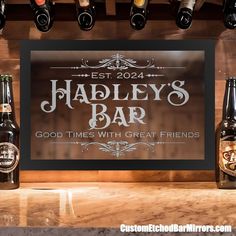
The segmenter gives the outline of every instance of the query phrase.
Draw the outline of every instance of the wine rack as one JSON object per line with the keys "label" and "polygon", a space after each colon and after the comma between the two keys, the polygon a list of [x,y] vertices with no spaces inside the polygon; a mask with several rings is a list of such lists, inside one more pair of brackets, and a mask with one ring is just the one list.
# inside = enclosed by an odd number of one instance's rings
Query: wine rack
{"label": "wine rack", "polygon": [[[99,0],[95,1],[97,8],[98,15],[97,20],[103,20],[105,16],[111,16],[107,19],[128,19],[129,15],[130,5],[130,0]],[[219,18],[220,13],[222,13],[222,0],[197,0],[195,7],[195,12],[199,12],[196,17],[203,18],[208,18],[212,19]],[[172,0],[150,0],[150,19],[162,19],[164,14],[166,19],[172,19],[174,16],[169,16],[170,10],[168,9],[170,4]],[[56,4],[56,8],[59,12],[60,16],[56,18],[59,20],[74,20],[73,16],[69,17],[68,15],[74,10],[74,0],[53,0]],[[7,3],[9,5],[10,13],[9,19],[20,20],[19,16],[21,11],[24,12],[28,10],[29,0],[8,0]],[[30,17],[22,13],[23,20],[32,19],[29,11]],[[205,5],[207,5],[204,10],[203,14],[201,14],[201,8]],[[156,16],[155,16],[154,12],[157,12]]]}

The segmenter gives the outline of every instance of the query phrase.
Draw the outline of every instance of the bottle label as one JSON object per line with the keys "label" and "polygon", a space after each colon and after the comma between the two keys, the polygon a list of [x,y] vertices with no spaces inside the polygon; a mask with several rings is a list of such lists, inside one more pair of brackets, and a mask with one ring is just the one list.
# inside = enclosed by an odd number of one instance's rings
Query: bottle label
{"label": "bottle label", "polygon": [[5,104],[0,104],[0,112],[4,113],[5,112],[12,112],[12,109],[10,104],[4,103]]}
{"label": "bottle label", "polygon": [[4,173],[8,173],[13,171],[15,169],[19,162],[19,150],[14,144],[6,142],[2,142],[4,143],[0,143],[0,172]]}
{"label": "bottle label", "polygon": [[221,170],[230,175],[236,177],[236,141],[222,141],[220,142],[219,165]]}

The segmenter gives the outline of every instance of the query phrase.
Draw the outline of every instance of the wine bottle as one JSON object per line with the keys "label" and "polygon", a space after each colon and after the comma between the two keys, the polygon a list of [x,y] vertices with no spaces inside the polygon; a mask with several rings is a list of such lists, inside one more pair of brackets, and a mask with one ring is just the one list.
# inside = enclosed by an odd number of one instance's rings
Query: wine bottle
{"label": "wine bottle", "polygon": [[226,80],[225,94],[224,96],[223,109],[223,113],[222,120],[218,126],[216,132],[216,179],[218,188],[228,189],[236,189],[236,77],[231,77]]}
{"label": "wine bottle", "polygon": [[5,14],[6,9],[6,5],[5,0],[0,0],[0,29],[1,29],[5,26],[6,18],[6,12]]}
{"label": "wine bottle", "polygon": [[224,24],[226,28],[232,29],[236,28],[236,0],[225,0],[223,5],[224,19]]}
{"label": "wine bottle", "polygon": [[92,29],[95,24],[96,13],[95,6],[92,0],[79,0],[78,2],[77,0],[76,6],[77,20],[79,25],[81,29],[87,31]]}
{"label": "wine bottle", "polygon": [[34,20],[35,24],[39,31],[46,32],[50,30],[53,24],[55,12],[54,14],[54,5],[52,1],[53,0],[30,0],[32,9],[34,14]]}
{"label": "wine bottle", "polygon": [[136,30],[140,30],[144,28],[146,24],[148,13],[148,9],[147,11],[149,0],[133,0],[132,3],[130,13],[130,23],[133,29],[134,28]]}
{"label": "wine bottle", "polygon": [[193,13],[194,8],[195,4],[195,0],[181,0],[179,8],[177,13],[176,20],[176,24],[179,28],[184,29],[186,29],[190,27],[192,23]]}

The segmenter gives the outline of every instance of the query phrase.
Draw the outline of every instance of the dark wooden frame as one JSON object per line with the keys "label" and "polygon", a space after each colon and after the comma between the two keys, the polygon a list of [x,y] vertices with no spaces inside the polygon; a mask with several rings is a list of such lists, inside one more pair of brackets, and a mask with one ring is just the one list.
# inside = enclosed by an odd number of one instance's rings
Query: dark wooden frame
{"label": "dark wooden frame", "polygon": [[[73,170],[77,169],[84,170],[148,170],[154,169],[165,170],[195,170],[199,169],[203,170],[210,169],[214,169],[215,162],[214,143],[214,131],[215,127],[214,120],[214,95],[215,91],[214,70],[215,65],[214,56],[214,41],[209,41],[183,40],[181,41],[95,41],[23,41],[21,44],[21,168],[25,170]],[[31,160],[30,155],[30,139],[31,135],[30,128],[30,82],[31,78],[30,73],[30,54],[32,50],[135,50],[198,50],[205,51],[205,79],[204,77],[205,87],[205,160]]]}

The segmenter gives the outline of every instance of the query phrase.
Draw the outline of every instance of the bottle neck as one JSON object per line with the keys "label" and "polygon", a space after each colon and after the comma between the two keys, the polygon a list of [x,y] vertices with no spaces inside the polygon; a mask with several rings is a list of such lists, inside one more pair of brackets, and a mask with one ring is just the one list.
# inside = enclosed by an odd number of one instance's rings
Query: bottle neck
{"label": "bottle neck", "polygon": [[189,9],[193,11],[195,4],[195,0],[181,0],[180,6],[179,9],[185,8]]}
{"label": "bottle neck", "polygon": [[89,8],[90,6],[90,0],[79,0],[79,3],[80,7],[85,8]]}
{"label": "bottle neck", "polygon": [[133,3],[134,6],[138,8],[145,9],[146,10],[149,0],[134,0]]}
{"label": "bottle neck", "polygon": [[224,97],[223,108],[223,120],[235,120],[236,122],[236,80],[227,80],[226,85],[225,93]]}
{"label": "bottle neck", "polygon": [[9,81],[1,81],[0,84],[0,121],[11,120],[11,121],[15,121],[14,102],[12,88],[12,83]]}

